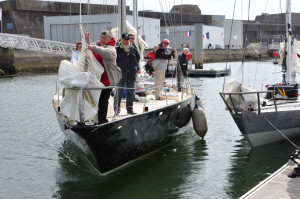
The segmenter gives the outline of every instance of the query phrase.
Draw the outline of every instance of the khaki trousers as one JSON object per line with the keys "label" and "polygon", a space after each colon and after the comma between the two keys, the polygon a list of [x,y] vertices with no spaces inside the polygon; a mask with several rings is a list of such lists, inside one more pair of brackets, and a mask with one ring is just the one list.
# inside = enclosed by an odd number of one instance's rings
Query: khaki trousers
{"label": "khaki trousers", "polygon": [[160,97],[160,93],[162,88],[164,84],[165,76],[165,69],[157,68],[156,68],[154,72],[155,72],[154,76],[155,86],[155,97],[156,99]]}

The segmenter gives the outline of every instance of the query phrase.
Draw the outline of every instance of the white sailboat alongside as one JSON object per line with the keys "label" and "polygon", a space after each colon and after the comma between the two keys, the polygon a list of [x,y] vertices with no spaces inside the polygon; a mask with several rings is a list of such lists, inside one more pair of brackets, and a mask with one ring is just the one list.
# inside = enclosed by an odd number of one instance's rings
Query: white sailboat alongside
{"label": "white sailboat alongside", "polygon": [[286,23],[286,34],[287,36],[285,42],[281,44],[281,58],[279,64],[282,65],[283,77],[283,82],[273,85],[267,85],[267,91],[256,91],[244,86],[241,80],[237,80],[242,76],[243,64],[242,65],[234,77],[233,77],[225,84],[226,92],[220,92],[220,94],[225,103],[227,108],[241,132],[250,144],[255,147],[277,142],[300,136],[300,101],[298,98],[298,85],[295,80],[296,78],[296,72],[300,74],[300,64],[299,60],[300,52],[300,43],[292,36],[291,13],[291,1],[287,0]]}

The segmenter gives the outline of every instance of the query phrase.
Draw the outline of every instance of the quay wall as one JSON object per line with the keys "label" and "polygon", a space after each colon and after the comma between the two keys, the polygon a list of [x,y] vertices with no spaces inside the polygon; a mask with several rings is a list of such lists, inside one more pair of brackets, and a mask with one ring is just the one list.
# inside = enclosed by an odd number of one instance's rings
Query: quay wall
{"label": "quay wall", "polygon": [[[55,73],[58,73],[58,68],[61,60],[68,59],[68,58],[61,56],[39,53],[21,50],[13,49],[15,50],[9,49],[0,48],[0,60],[2,60],[0,63],[0,69],[6,73],[4,74],[20,74],[18,75],[27,74]],[[228,55],[228,51],[223,49],[215,49],[207,50],[203,50],[204,56],[204,63],[223,62],[227,61],[227,54],[229,61],[241,61],[243,54],[243,50],[239,50],[235,49],[230,50]],[[267,50],[247,50],[245,54],[248,59],[259,59],[259,54],[262,59],[266,59],[270,58],[268,55]],[[147,54],[151,50],[146,50],[144,54]],[[178,56],[182,52],[178,51]],[[190,52],[194,53],[193,51]]]}

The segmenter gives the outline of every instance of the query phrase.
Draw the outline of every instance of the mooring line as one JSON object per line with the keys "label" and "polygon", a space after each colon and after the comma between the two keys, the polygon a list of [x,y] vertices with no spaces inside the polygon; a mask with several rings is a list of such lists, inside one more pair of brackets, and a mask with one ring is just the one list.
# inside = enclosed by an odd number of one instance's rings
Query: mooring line
{"label": "mooring line", "polygon": [[260,114],[273,128],[277,131],[286,139],[294,146],[298,149],[300,148],[286,136],[274,125],[262,114]]}

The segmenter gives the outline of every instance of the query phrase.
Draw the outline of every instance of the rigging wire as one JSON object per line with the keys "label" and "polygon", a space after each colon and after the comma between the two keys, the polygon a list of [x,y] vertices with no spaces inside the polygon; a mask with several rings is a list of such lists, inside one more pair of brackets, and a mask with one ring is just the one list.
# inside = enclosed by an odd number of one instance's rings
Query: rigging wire
{"label": "rigging wire", "polygon": [[[144,40],[145,38],[144,39],[143,36],[145,35],[144,31],[145,29],[144,26],[145,27],[144,23],[145,25],[144,18],[145,20],[144,13],[145,13],[144,6],[144,0],[142,0],[142,4],[143,14],[143,24],[142,29],[143,27],[142,31],[142,37]],[[156,26],[156,25],[155,24],[155,26]]]}
{"label": "rigging wire", "polygon": [[[254,79],[253,88],[255,88],[257,76],[258,63],[257,61],[256,68]],[[248,72],[248,74],[249,74],[249,73]],[[249,78],[249,75],[248,76]]]}
{"label": "rigging wire", "polygon": [[159,0],[160,6],[162,10],[163,16],[165,22],[166,30],[168,29],[168,26],[165,15],[162,3],[162,0]]}
{"label": "rigging wire", "polygon": [[[180,11],[181,17],[180,23],[181,25],[181,33],[183,33],[182,37],[180,37],[180,43],[183,44],[184,42],[184,36],[182,24],[182,11],[183,5],[182,4],[182,0],[181,1],[181,13]],[[181,39],[182,39],[182,40],[181,41]],[[182,47],[183,47],[183,46],[182,45]]]}
{"label": "rigging wire", "polygon": [[268,13],[266,12],[267,10],[268,0],[267,0],[265,9],[265,13]]}
{"label": "rigging wire", "polygon": [[[71,11],[72,4],[71,6],[71,0],[70,1],[69,7],[70,9],[69,8],[70,17],[69,18],[70,20],[68,28],[68,42],[71,43],[70,38],[71,38],[70,33],[71,17],[71,13],[72,9]],[[75,41],[75,43],[76,43],[76,42]]]}
{"label": "rigging wire", "polygon": [[[171,18],[173,30],[173,34],[174,48],[177,49],[176,47],[176,43],[175,30],[175,13],[176,15],[175,8],[176,10],[175,0],[173,1],[174,3],[174,7],[173,5],[174,11],[173,10],[174,13],[173,18]],[[170,15],[172,15],[171,12]],[[170,3],[169,5],[171,5]],[[170,8],[169,10],[171,10]]]}
{"label": "rigging wire", "polygon": [[[251,0],[249,0],[248,9],[248,18],[246,28],[245,33],[246,37],[248,33],[249,22],[250,8],[250,4]],[[244,49],[242,61],[242,68],[244,68],[244,64],[246,51],[247,48],[246,41],[243,37],[244,41]],[[243,83],[244,74],[244,70],[242,70],[242,81]]]}
{"label": "rigging wire", "polygon": [[[231,44],[231,40],[233,25],[234,16],[235,12],[236,0],[234,2],[233,17],[232,15],[231,26],[230,32],[229,43],[227,49],[227,53],[226,64],[225,69],[227,70],[228,59],[229,55],[229,49]],[[223,92],[224,92],[225,84],[226,76],[224,76],[223,88]]]}
{"label": "rigging wire", "polygon": [[[176,44],[175,33],[175,28],[173,20],[174,22],[175,20],[175,9],[174,12],[174,19],[173,17],[171,11],[170,13],[171,9],[170,4],[171,6],[170,0],[168,2],[168,6],[166,0],[165,2],[165,6],[167,11],[169,11],[167,15],[169,19],[169,27],[171,27],[172,27],[173,31],[172,31],[174,46],[174,48],[176,48]],[[174,1],[174,10],[175,8],[175,0]],[[167,29],[171,30],[169,28]]]}

